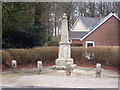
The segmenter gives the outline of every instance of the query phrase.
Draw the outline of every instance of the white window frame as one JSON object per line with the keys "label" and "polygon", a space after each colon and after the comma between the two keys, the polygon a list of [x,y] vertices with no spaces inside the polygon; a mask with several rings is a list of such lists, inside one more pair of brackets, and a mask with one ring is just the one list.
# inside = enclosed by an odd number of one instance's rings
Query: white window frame
{"label": "white window frame", "polygon": [[86,41],[86,45],[85,43],[86,49],[88,47],[87,44],[89,43],[93,43],[93,48],[95,45],[95,41]]}

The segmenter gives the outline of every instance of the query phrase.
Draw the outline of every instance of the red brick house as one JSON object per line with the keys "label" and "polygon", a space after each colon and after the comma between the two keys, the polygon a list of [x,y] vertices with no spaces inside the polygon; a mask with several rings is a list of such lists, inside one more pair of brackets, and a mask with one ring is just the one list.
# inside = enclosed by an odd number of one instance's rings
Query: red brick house
{"label": "red brick house", "polygon": [[[120,18],[114,13],[110,13],[109,15],[104,18],[100,19],[101,18],[89,18],[85,20],[89,20],[87,21],[86,21],[88,24],[85,23],[84,20],[81,19],[81,21],[79,21],[80,19],[77,20],[73,26],[70,32],[69,33],[69,37],[72,45],[85,46],[85,47],[94,46],[118,46],[119,44],[118,40],[119,41],[120,34],[119,36],[120,30]],[[85,30],[81,30],[80,26],[81,27],[83,27],[81,28]],[[93,20],[92,23],[90,20]],[[90,25],[88,25],[89,23]],[[89,26],[91,25],[91,27]],[[79,24],[80,23],[82,24]],[[84,26],[81,26],[82,25]]]}

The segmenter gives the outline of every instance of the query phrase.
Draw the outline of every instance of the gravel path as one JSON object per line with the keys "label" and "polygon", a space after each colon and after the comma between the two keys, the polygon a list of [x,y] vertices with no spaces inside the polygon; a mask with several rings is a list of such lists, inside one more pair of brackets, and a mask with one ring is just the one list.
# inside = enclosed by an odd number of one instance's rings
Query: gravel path
{"label": "gravel path", "polygon": [[44,67],[43,70],[39,76],[37,73],[37,72],[36,68],[28,69],[22,69],[17,71],[17,73],[13,73],[12,71],[2,72],[2,86],[17,87],[49,87],[53,87],[74,88],[118,88],[118,76],[117,72],[116,72],[109,70],[102,69],[102,77],[100,78],[96,78],[95,75],[95,68],[78,67],[72,71],[72,75],[70,76],[66,76],[65,72],[67,71],[63,70],[52,70],[51,67]]}

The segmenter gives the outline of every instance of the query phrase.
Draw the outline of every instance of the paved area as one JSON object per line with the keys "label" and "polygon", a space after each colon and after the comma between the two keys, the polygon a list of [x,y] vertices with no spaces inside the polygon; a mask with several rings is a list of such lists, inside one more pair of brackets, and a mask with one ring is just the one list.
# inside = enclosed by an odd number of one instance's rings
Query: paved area
{"label": "paved area", "polygon": [[85,89],[81,88],[2,88],[2,90],[119,90],[116,88],[83,88]]}
{"label": "paved area", "polygon": [[83,88],[85,89],[81,88],[45,88],[41,87],[43,88],[2,88],[2,90],[119,90],[116,88]]}
{"label": "paved area", "polygon": [[[94,90],[93,88],[118,88],[118,76],[117,72],[112,71],[108,70],[102,69],[102,77],[100,78],[96,78],[95,75],[95,68],[92,68],[78,67],[72,71],[72,75],[70,76],[66,76],[65,72],[67,71],[63,70],[52,70],[51,67],[44,67],[43,70],[40,75],[37,74],[37,70],[34,68],[30,69],[26,69],[18,70],[17,73],[13,73],[12,71],[2,72],[2,86],[7,87],[21,87],[25,88],[34,87],[40,87],[57,88],[84,88],[83,90],[86,88],[90,88],[92,89],[90,90]],[[98,89],[95,89],[96,90]]]}

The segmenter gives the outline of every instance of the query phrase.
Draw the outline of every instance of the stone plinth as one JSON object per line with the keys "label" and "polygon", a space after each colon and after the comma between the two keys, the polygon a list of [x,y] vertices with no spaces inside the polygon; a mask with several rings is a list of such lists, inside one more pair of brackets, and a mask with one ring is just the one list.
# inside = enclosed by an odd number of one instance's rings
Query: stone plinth
{"label": "stone plinth", "polygon": [[56,59],[55,64],[53,67],[53,69],[66,69],[66,66],[67,62],[71,62],[70,63],[73,68],[77,65],[72,64],[74,63],[72,58],[71,57],[71,48],[69,40],[68,31],[68,25],[67,18],[66,14],[63,15],[62,26],[61,41],[59,43],[59,48],[58,59]]}
{"label": "stone plinth", "polygon": [[73,69],[77,66],[74,64],[73,63],[73,59],[72,58],[68,59],[62,59],[58,58],[57,60],[56,58],[55,65],[51,68],[59,70],[66,70],[66,66],[67,62],[71,62],[70,63]]}

